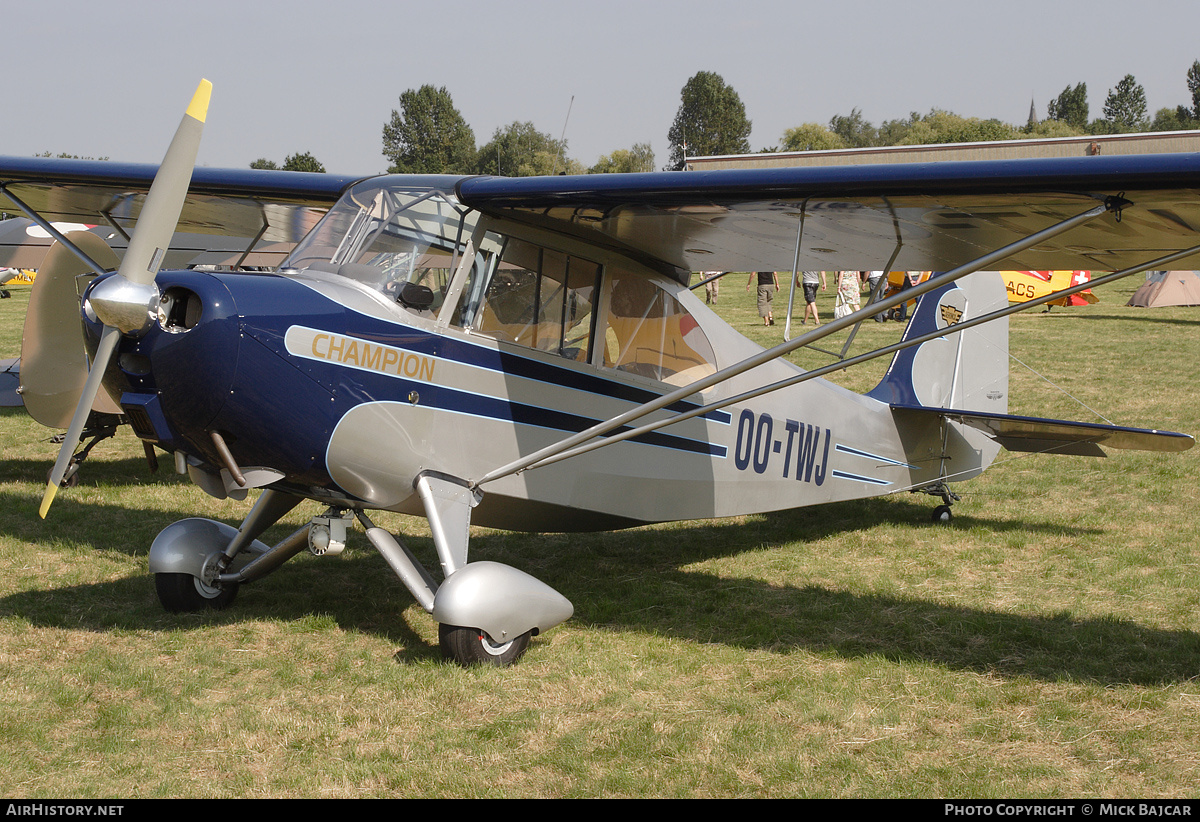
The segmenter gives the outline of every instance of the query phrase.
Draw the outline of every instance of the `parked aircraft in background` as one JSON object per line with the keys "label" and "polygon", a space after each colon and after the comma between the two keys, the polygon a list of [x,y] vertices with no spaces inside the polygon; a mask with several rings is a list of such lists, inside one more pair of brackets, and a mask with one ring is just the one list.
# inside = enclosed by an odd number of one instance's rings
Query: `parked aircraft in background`
{"label": "parked aircraft in background", "polygon": [[[1010,302],[1024,302],[1088,282],[1090,278],[1090,272],[1082,270],[1057,270],[1053,271],[1001,271]],[[1050,306],[1065,306],[1095,304],[1100,300],[1091,290],[1087,289],[1073,294],[1048,301],[1046,304],[1048,312]]]}
{"label": "parked aircraft in background", "polygon": [[[1186,156],[524,178],[386,176],[356,181],[320,175],[192,169],[209,93],[202,83],[160,168],[0,157],[0,207],[21,209],[62,243],[38,275],[25,342],[31,371],[50,373],[82,325],[89,357],[70,369],[77,386],[63,393],[60,377],[21,376],[40,420],[69,427],[40,509],[43,517],[71,468],[87,420],[104,395],[151,451],[163,452],[207,494],[240,498],[262,489],[241,527],[191,517],[164,528],[149,551],[162,605],[173,611],[226,607],[241,585],[258,580],[301,551],[338,553],[356,521],[414,597],[438,622],[445,655],[463,663],[512,663],[535,635],[571,617],[572,605],[562,594],[512,566],[468,559],[470,524],[533,531],[600,530],[654,522],[747,514],[908,491],[939,497],[934,519],[949,520],[953,484],[985,471],[1001,448],[1102,455],[1101,445],[1177,452],[1193,445],[1191,436],[1160,431],[1008,415],[1007,315],[1049,300],[1045,296],[1010,307],[998,267],[1109,269],[1103,282],[1196,254],[1200,207],[1200,157]],[[940,271],[903,291],[765,351],[725,324],[688,290],[693,271],[790,269]],[[168,270],[160,266],[177,231],[245,238],[249,254],[262,242],[301,242],[271,272]],[[781,357],[916,297],[921,298],[900,342],[805,373]],[[369,515],[378,509],[426,516],[437,551],[441,581]],[[881,384],[862,396],[820,379],[826,373],[887,354],[895,357]],[[54,232],[51,220],[136,225],[121,259],[91,232]],[[305,500],[318,503],[312,521],[272,547],[257,538]],[[301,217],[329,209],[300,241]]]}

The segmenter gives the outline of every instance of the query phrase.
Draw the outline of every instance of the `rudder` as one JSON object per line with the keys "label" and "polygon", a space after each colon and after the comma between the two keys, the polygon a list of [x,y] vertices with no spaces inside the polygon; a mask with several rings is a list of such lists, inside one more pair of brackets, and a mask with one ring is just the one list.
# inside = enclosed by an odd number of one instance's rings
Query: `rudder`
{"label": "rudder", "polygon": [[[962,331],[935,338],[898,352],[881,382],[867,395],[890,405],[921,406],[1006,414],[1008,406],[1008,323],[1006,317]],[[922,296],[902,338],[909,340],[1006,307],[1008,302],[1004,284],[998,272],[977,272]]]}

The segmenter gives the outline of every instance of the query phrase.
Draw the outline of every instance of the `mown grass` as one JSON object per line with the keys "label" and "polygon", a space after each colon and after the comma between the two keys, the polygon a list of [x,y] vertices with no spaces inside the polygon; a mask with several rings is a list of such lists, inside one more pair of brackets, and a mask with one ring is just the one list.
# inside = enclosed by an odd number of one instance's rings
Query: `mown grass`
{"label": "mown grass", "polygon": [[[92,452],[79,487],[61,492],[46,522],[35,512],[56,446],[23,412],[0,412],[0,793],[13,797],[388,797],[1195,796],[1199,788],[1200,637],[1195,496],[1200,487],[1200,454],[1115,453],[1107,460],[1008,455],[982,477],[964,485],[949,528],[928,524],[929,498],[908,495],[720,521],[683,523],[595,535],[522,535],[476,530],[472,557],[509,562],[543,579],[573,599],[576,617],[536,640],[519,666],[465,671],[440,662],[434,625],[358,533],[341,558],[299,557],[260,583],[244,587],[231,610],[211,615],[168,615],[159,608],[145,561],[153,534],[178,518],[196,515],[238,522],[249,504],[214,501],[171,473],[148,474],[139,444],[126,432]],[[1200,431],[1193,391],[1200,369],[1200,314],[1190,309],[1135,310],[1123,306],[1133,286],[1102,289],[1100,305],[1018,317],[1011,328],[1014,355],[1118,423]],[[1040,376],[1013,365],[1013,412],[1093,419]],[[767,343],[779,339],[782,324],[762,330],[742,278],[723,290],[718,308],[740,330]],[[1,355],[16,352],[24,293],[0,302]],[[381,514],[379,522],[406,535],[415,551],[433,556],[423,520]],[[854,349],[899,336],[901,325],[867,323]],[[837,376],[859,391],[874,383],[886,362]],[[314,513],[302,506],[276,534]]]}

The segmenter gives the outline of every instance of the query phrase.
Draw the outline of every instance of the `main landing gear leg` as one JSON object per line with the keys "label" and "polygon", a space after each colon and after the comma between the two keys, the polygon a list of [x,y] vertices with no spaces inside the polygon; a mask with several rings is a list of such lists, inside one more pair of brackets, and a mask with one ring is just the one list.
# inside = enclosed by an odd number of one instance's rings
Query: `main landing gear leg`
{"label": "main landing gear leg", "polygon": [[[99,442],[115,436],[119,417],[115,415],[97,412],[92,412],[89,416],[80,437],[81,440],[91,437],[82,449],[71,457],[66,471],[61,481],[61,487],[74,487],[79,481],[78,472],[82,464],[87,458],[91,451]],[[52,443],[61,444],[66,435],[57,435],[51,438]]]}
{"label": "main landing gear leg", "polygon": [[426,511],[444,578],[440,586],[393,535],[371,523],[364,513],[357,513],[370,540],[421,605],[438,621],[440,647],[446,658],[465,666],[480,664],[504,666],[514,663],[526,651],[531,637],[570,618],[574,606],[559,593],[526,573],[497,562],[467,562],[471,510],[480,498],[459,479],[429,472],[419,475],[414,484]]}
{"label": "main landing gear leg", "polygon": [[[150,549],[150,569],[155,576],[156,589],[161,603],[169,612],[187,612],[226,608],[235,598],[240,583],[259,579],[305,548],[308,529],[307,524],[276,546],[270,547],[258,541],[257,537],[301,502],[302,498],[269,489],[263,492],[239,529],[217,521],[200,518],[185,519],[172,524],[159,533]],[[233,559],[244,551],[258,555],[235,574],[228,572]]]}

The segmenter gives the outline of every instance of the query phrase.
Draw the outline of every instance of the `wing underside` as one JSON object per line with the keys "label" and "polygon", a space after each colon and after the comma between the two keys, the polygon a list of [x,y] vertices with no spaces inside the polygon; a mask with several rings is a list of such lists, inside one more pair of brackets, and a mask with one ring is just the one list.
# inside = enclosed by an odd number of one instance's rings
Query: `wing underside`
{"label": "wing underside", "polygon": [[[268,249],[266,253],[274,263],[313,226],[354,178],[336,175],[273,171],[196,168],[172,246],[177,265],[216,262],[244,253],[248,248]],[[123,250],[144,202],[158,166],[107,162],[32,158],[0,157],[0,211],[15,216],[24,213],[23,205],[47,221],[79,228],[94,227],[114,249]],[[33,268],[51,243],[44,231],[33,237],[16,231],[0,233],[0,265],[13,265],[12,259]],[[271,246],[283,248],[278,254],[269,252]]]}
{"label": "wing underside", "polygon": [[[917,164],[515,178],[440,178],[439,186],[454,185],[463,203],[494,216],[540,226],[628,253],[684,279],[692,270],[859,270],[880,269],[945,271],[1104,203],[1112,206],[1106,215],[1011,257],[1003,267],[1024,270],[1118,270],[1194,245],[1200,224],[1200,154],[1176,154]],[[177,230],[199,236],[240,238],[260,244],[297,242],[354,178],[290,172],[198,168]],[[125,232],[136,218],[157,167],[106,162],[0,157],[0,210],[16,215],[15,197],[48,220],[103,225]]]}
{"label": "wing underside", "polygon": [[1200,155],[1187,154],[949,163],[530,178],[469,178],[458,185],[460,199],[483,212],[571,234],[668,264],[680,272],[723,270],[859,270],[879,269],[892,260],[890,269],[945,271],[1103,203],[1111,206],[1109,214],[1012,257],[1004,267],[1027,270],[1076,269],[1113,272],[1195,244],[1200,223]]}

